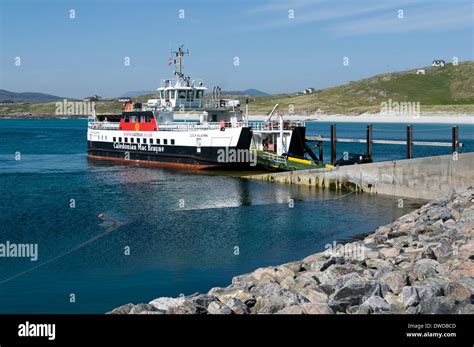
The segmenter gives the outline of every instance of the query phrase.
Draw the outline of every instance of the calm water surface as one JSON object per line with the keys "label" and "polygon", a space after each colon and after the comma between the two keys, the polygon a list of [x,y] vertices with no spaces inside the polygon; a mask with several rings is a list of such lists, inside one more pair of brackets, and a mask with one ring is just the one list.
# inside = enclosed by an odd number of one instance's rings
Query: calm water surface
{"label": "calm water surface", "polygon": [[[398,208],[396,199],[364,195],[350,195],[343,197],[336,193],[303,187],[294,187],[249,181],[235,177],[173,170],[121,165],[88,161],[86,155],[86,120],[0,120],[0,243],[38,243],[40,257],[36,263],[24,258],[0,258],[0,313],[100,313],[129,302],[147,302],[158,296],[173,296],[208,290],[214,286],[227,286],[234,275],[251,271],[256,268],[295,260],[324,249],[324,244],[369,231],[410,211],[420,201],[406,200],[404,208]],[[374,151],[379,160],[403,158],[404,146],[375,146]],[[117,220],[118,226],[114,231],[68,254],[70,250],[106,231],[108,224],[97,219],[100,212]],[[340,124],[338,137],[364,137],[364,125]],[[403,126],[386,124],[375,127],[385,129],[391,138],[404,139]],[[418,150],[415,146],[416,156],[450,153],[448,148],[426,148]],[[461,139],[472,152],[472,127],[461,126]],[[328,124],[314,123],[308,125],[308,134],[327,134]],[[431,131],[431,140],[449,140],[449,129]],[[337,150],[363,151],[364,145],[340,145]],[[76,294],[76,303],[69,303],[70,292]],[[37,266],[62,254],[67,254],[42,266]],[[415,126],[415,139],[417,127],[442,128],[447,126]],[[11,277],[35,267],[35,269],[17,277]],[[294,209],[288,206],[289,199],[294,199]],[[21,153],[21,160],[15,160],[15,152]],[[71,199],[75,200],[75,208],[71,208]],[[237,245],[240,255],[233,254]],[[123,254],[130,248],[130,255]]]}

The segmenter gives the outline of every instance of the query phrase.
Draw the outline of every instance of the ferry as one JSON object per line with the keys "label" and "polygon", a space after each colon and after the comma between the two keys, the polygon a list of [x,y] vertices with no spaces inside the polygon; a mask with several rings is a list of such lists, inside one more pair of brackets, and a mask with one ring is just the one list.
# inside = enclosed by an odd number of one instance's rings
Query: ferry
{"label": "ferry", "polygon": [[[161,81],[161,85],[157,90],[159,98],[149,100],[143,104],[133,102],[132,98],[122,98],[118,100],[123,103],[122,113],[114,115],[99,115],[94,111],[88,120],[87,143],[88,158],[94,159],[191,169],[228,168],[250,168],[261,164],[265,166],[279,168],[282,161],[294,158],[304,161],[308,149],[305,145],[305,126],[303,122],[284,121],[281,115],[277,121],[272,120],[276,106],[264,122],[249,122],[248,117],[248,100],[246,104],[246,114],[240,109],[240,100],[222,99],[220,87],[213,87],[212,98],[206,101],[205,94],[207,90],[202,80],[193,80],[184,74],[183,59],[184,55],[189,55],[189,50],[184,51],[182,44],[177,51],[171,52],[174,56],[175,78]],[[194,115],[197,121],[178,121],[174,119],[175,114],[179,114],[186,119],[187,115]]]}

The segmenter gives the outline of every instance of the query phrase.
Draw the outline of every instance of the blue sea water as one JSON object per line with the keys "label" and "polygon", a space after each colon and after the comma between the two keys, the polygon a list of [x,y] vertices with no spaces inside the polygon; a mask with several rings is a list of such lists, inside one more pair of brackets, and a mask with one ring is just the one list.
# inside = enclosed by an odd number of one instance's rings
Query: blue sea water
{"label": "blue sea water", "polygon": [[[0,120],[0,243],[38,243],[39,257],[36,263],[27,258],[0,258],[0,313],[101,313],[128,302],[147,302],[157,297],[206,292],[212,287],[229,285],[232,277],[262,267],[295,260],[324,249],[325,244],[374,230],[378,226],[389,222],[413,209],[419,201],[405,200],[404,208],[399,208],[397,199],[366,194],[342,196],[338,193],[307,187],[276,185],[246,180],[216,172],[194,172],[114,164],[88,160],[86,154],[86,120]],[[415,126],[415,139],[450,141],[450,130],[442,125]],[[373,151],[377,160],[399,159],[405,156],[404,146],[376,146]],[[375,138],[404,139],[403,125],[374,125]],[[338,124],[338,137],[365,137],[365,125]],[[460,139],[467,145],[460,151],[474,151],[473,126],[460,126]],[[415,147],[415,156],[449,154],[450,148]],[[308,123],[308,134],[328,134],[329,125],[324,123]],[[364,152],[364,144],[338,144],[338,151]],[[97,217],[102,212],[119,223],[113,231],[106,233],[108,225]],[[290,208],[288,200],[294,199],[294,207]],[[75,303],[70,302],[71,293],[75,295]],[[20,160],[15,160],[15,154],[20,154]],[[72,198],[76,206],[71,207]]]}

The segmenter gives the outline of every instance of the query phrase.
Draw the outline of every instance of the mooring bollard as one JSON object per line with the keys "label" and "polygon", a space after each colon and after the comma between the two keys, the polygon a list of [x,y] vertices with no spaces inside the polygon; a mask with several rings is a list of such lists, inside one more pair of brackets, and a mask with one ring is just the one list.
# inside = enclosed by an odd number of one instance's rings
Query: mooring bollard
{"label": "mooring bollard", "polygon": [[457,126],[453,126],[452,129],[452,151],[453,153],[457,152],[457,149],[459,145],[458,137],[459,137],[458,131],[458,127]]}
{"label": "mooring bollard", "polygon": [[407,159],[412,159],[413,157],[413,130],[412,125],[408,125],[407,128]]}
{"label": "mooring bollard", "polygon": [[368,125],[367,126],[367,131],[366,135],[367,149],[366,151],[368,156],[372,157],[372,125],[370,124]]}
{"label": "mooring bollard", "polygon": [[331,164],[334,165],[336,161],[336,126],[337,125],[333,124],[330,129],[331,143]]}

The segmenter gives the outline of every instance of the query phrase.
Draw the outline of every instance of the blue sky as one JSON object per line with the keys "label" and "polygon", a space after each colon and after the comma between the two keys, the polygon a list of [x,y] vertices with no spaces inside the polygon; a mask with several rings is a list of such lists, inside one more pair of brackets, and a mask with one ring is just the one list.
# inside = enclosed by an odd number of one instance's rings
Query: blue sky
{"label": "blue sky", "polygon": [[[255,88],[272,93],[301,90],[306,87],[322,88],[345,83],[380,73],[429,65],[434,58],[450,61],[456,56],[460,61],[473,60],[473,0],[340,0],[312,0],[262,1],[240,0],[217,1],[105,0],[0,0],[1,15],[0,20],[0,89],[42,92],[68,97],[82,97],[93,94],[109,97],[118,96],[128,91],[157,89],[161,79],[172,77],[173,70],[168,64],[170,47],[183,43],[190,49],[190,56],[185,62],[186,71],[193,78],[203,78],[208,88],[219,85],[225,90],[238,90]],[[21,66],[15,66],[15,57],[21,57]],[[124,57],[130,57],[130,66],[124,66]],[[343,66],[343,57],[349,57],[349,66]],[[75,19],[69,18],[71,8],[75,11]],[[239,66],[234,65],[234,57],[239,57]],[[184,19],[179,18],[180,10],[184,10]],[[403,10],[403,18],[399,18],[399,10]]]}

